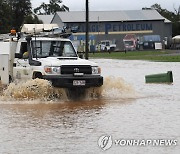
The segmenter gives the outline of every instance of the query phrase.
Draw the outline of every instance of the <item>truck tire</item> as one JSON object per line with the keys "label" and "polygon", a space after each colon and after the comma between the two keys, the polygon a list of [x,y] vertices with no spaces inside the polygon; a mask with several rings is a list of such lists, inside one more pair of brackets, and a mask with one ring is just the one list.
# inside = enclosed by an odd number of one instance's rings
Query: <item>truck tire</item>
{"label": "truck tire", "polygon": [[42,74],[39,72],[34,72],[33,75],[33,79],[40,78],[38,79],[42,79]]}
{"label": "truck tire", "polygon": [[111,51],[115,51],[115,47],[111,47],[110,50]]}
{"label": "truck tire", "polygon": [[85,88],[69,88],[67,89],[66,90],[66,94],[70,100],[75,100],[84,99],[86,95],[85,94],[86,90],[85,92]]}
{"label": "truck tire", "polygon": [[13,81],[12,77],[9,75],[9,83],[12,83]]}

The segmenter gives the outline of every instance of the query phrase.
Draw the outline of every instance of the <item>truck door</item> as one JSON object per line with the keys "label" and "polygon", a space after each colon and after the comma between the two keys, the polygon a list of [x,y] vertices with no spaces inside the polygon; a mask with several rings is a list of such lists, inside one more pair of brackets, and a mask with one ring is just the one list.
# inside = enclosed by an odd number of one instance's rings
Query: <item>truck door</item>
{"label": "truck door", "polygon": [[9,84],[9,55],[7,54],[0,54],[0,75],[2,85],[3,84],[7,84],[5,85]]}
{"label": "truck door", "polygon": [[28,53],[27,48],[27,42],[21,42],[20,47],[20,53],[22,56],[21,58],[17,58],[15,61],[15,65],[13,69],[14,71],[13,70],[13,75],[15,79],[26,79],[24,80],[30,79],[32,78],[31,67],[29,64],[29,61],[27,53]]}

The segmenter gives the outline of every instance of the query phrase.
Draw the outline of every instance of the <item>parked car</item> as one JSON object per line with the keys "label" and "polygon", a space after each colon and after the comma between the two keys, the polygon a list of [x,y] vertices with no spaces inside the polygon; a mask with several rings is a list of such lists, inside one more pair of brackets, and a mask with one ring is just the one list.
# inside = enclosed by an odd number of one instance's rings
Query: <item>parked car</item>
{"label": "parked car", "polygon": [[114,51],[116,48],[116,44],[113,44],[111,40],[103,40],[96,46],[96,50],[105,51]]}

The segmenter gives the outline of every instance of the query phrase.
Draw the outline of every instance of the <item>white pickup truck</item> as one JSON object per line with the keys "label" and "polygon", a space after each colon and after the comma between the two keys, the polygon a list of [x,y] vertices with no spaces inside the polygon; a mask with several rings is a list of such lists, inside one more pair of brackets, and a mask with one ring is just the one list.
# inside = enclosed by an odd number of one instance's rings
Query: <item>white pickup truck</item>
{"label": "white pickup truck", "polygon": [[8,36],[10,37],[0,41],[0,79],[2,84],[8,84],[15,80],[25,80],[38,78],[45,79],[51,81],[53,86],[63,88],[79,88],[99,87],[103,85],[103,78],[101,75],[101,70],[96,63],[86,60],[79,58],[70,40],[65,38],[55,37],[51,37],[40,35],[28,35],[18,38],[15,36]]}
{"label": "white pickup truck", "polygon": [[96,46],[96,50],[105,51],[114,51],[116,48],[116,44],[113,44],[112,41],[108,40],[103,40]]}

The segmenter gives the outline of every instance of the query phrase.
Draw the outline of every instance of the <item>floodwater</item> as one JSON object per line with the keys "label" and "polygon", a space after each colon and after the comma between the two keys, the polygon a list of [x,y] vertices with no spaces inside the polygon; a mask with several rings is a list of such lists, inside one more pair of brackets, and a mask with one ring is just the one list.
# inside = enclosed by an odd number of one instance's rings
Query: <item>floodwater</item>
{"label": "floodwater", "polygon": [[[180,63],[166,63],[158,62],[132,61],[96,59],[95,61],[102,67],[102,74],[105,78],[104,87],[97,89],[89,89],[86,94],[84,99],[73,101],[68,99],[63,89],[58,89],[52,88],[48,81],[40,80],[29,81],[25,83],[12,84],[6,88],[1,87],[0,106],[0,153],[5,154],[64,154],[97,153],[120,154],[179,154],[180,152]],[[149,74],[164,73],[168,71],[173,71],[174,84],[146,84],[144,76]],[[137,144],[133,145],[125,145],[126,140],[158,140],[165,140],[161,145],[157,144],[141,145]],[[166,140],[170,140],[174,143],[170,145],[163,144]],[[110,136],[108,140],[99,140],[103,136]],[[120,144],[116,144],[118,140],[125,141]]]}

